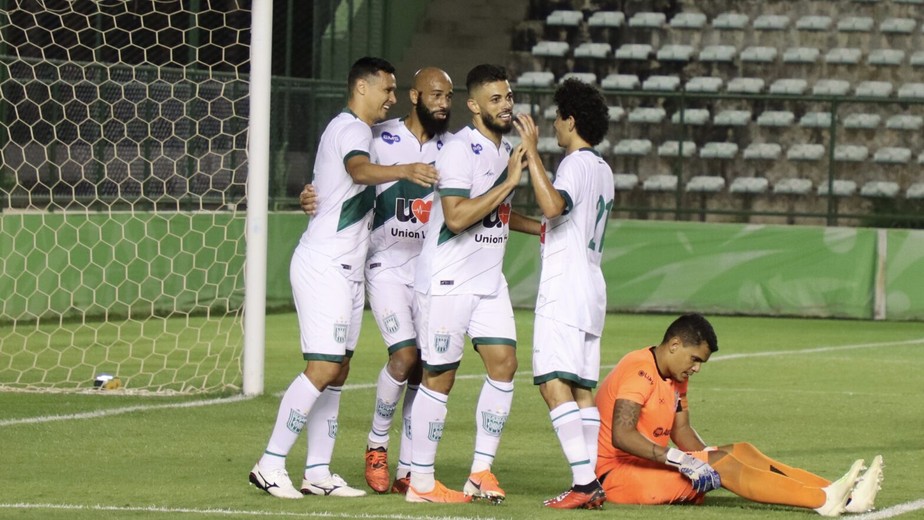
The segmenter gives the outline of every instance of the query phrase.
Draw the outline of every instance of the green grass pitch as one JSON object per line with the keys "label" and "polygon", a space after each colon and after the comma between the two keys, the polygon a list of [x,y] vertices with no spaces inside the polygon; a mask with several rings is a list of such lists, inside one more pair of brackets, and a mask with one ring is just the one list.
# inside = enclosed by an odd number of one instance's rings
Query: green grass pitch
{"label": "green grass pitch", "polygon": [[[297,501],[277,500],[247,484],[247,474],[265,446],[281,393],[304,365],[297,344],[297,322],[293,313],[267,317],[266,395],[250,400],[222,399],[220,404],[192,406],[219,397],[149,397],[108,395],[0,393],[0,518],[32,519],[169,518],[375,518],[379,519],[478,518],[530,519],[575,518],[782,519],[815,517],[810,511],[751,503],[723,490],[710,493],[705,506],[643,507],[607,505],[603,511],[560,512],[543,509],[541,501],[562,492],[570,483],[570,472],[551,429],[546,408],[531,380],[532,312],[517,311],[520,364],[514,402],[494,468],[509,497],[500,507],[486,504],[440,505],[406,504],[400,496],[370,496],[358,499],[310,497]],[[924,518],[924,329],[920,323],[733,317],[710,317],[718,333],[720,350],[691,381],[691,417],[700,434],[711,444],[750,441],[769,455],[832,479],[841,475],[854,459],[885,456],[885,482],[876,504],[891,518]],[[371,316],[367,316],[341,404],[339,436],[331,469],[363,488],[363,449],[373,406],[375,377],[387,357]],[[471,463],[475,405],[483,374],[480,358],[468,348],[450,399],[447,423],[437,460],[437,478],[460,489]],[[609,315],[602,344],[603,376],[626,351],[658,342],[673,315]],[[290,454],[288,468],[298,486],[306,449],[304,435]],[[398,433],[394,432],[392,462],[396,456]],[[51,421],[31,419],[75,415]]]}

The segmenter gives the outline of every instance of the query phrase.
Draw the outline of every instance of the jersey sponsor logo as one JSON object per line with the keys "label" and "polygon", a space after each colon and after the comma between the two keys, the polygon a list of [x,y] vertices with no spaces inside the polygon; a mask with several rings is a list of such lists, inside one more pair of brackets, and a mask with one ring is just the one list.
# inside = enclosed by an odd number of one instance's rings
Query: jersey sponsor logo
{"label": "jersey sponsor logo", "polygon": [[510,154],[512,149],[510,143],[506,142],[504,142],[504,145],[507,153]]}
{"label": "jersey sponsor logo", "polygon": [[429,422],[428,439],[434,442],[440,442],[444,427],[444,422],[440,421],[438,422]]}
{"label": "jersey sponsor logo", "polygon": [[438,140],[436,144],[437,150],[440,150],[443,146],[443,142],[442,140]]}
{"label": "jersey sponsor logo", "polygon": [[485,228],[498,228],[507,225],[509,222],[511,211],[511,204],[506,202],[502,203],[482,220],[482,223]]}
{"label": "jersey sponsor logo", "polygon": [[290,409],[289,417],[286,424],[287,429],[297,434],[301,432],[307,420],[307,414],[303,413],[299,410],[295,409]]}
{"label": "jersey sponsor logo", "polygon": [[384,318],[383,323],[386,331],[393,334],[397,332],[400,326],[399,320],[394,312]]}
{"label": "jersey sponsor logo", "polygon": [[471,146],[472,151],[477,155],[481,155],[480,154],[483,149],[482,145],[474,143],[472,143]]}
{"label": "jersey sponsor logo", "polygon": [[377,399],[376,404],[376,414],[383,418],[389,419],[393,417],[396,410],[397,403],[387,403],[381,399]]}
{"label": "jersey sponsor logo", "polygon": [[670,436],[672,430],[669,428],[666,429],[662,427],[657,427],[653,432],[653,436],[656,438],[664,436]]}
{"label": "jersey sponsor logo", "polygon": [[454,280],[440,280],[439,285],[442,286],[450,286],[454,285]]}
{"label": "jersey sponsor logo", "polygon": [[423,199],[414,199],[408,200],[401,197],[396,197],[395,202],[395,217],[400,222],[422,223],[426,224],[429,220],[432,207],[432,200],[428,201]]}
{"label": "jersey sponsor logo", "polygon": [[482,411],[482,427],[485,432],[491,436],[500,437],[502,431],[504,427],[507,418],[507,414],[497,414],[487,411]]}
{"label": "jersey sponsor logo", "polygon": [[336,439],[338,432],[338,422],[337,418],[327,419],[328,425],[328,434],[331,439]]}
{"label": "jersey sponsor logo", "polygon": [[450,335],[445,333],[438,333],[434,335],[434,348],[437,353],[444,353],[448,350],[450,343]]}
{"label": "jersey sponsor logo", "polygon": [[347,331],[347,323],[334,323],[333,336],[335,342],[343,345],[346,341]]}
{"label": "jersey sponsor logo", "polygon": [[652,378],[648,373],[643,370],[639,370],[638,372],[638,376],[643,378],[647,380],[651,386],[655,383],[654,382]]}
{"label": "jersey sponsor logo", "polygon": [[380,135],[382,140],[390,145],[395,143],[399,143],[401,140],[400,136],[392,134],[388,132],[384,132]]}

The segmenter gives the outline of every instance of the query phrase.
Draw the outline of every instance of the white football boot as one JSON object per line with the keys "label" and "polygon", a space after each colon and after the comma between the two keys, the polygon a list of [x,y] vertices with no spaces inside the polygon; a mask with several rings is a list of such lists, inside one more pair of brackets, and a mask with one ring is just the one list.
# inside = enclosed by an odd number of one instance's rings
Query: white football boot
{"label": "white football boot", "polygon": [[836,517],[845,511],[845,506],[856,483],[858,477],[863,468],[864,459],[858,459],[853,464],[848,472],[839,479],[833,482],[823,489],[826,496],[826,501],[822,506],[815,509],[816,512],[822,516],[829,517]]}
{"label": "white football boot", "polygon": [[294,499],[301,499],[303,494],[294,488],[285,469],[280,469],[265,471],[260,468],[258,462],[253,468],[249,476],[250,483],[272,495],[279,498]]}
{"label": "white football boot", "polygon": [[303,480],[301,491],[302,494],[342,497],[358,497],[366,495],[366,491],[351,487],[338,474],[334,474],[322,480],[314,482]]}
{"label": "white football boot", "polygon": [[850,497],[850,501],[846,507],[846,512],[851,513],[865,513],[874,509],[874,502],[878,492],[881,488],[881,483],[883,479],[883,461],[881,455],[877,455],[852,491]]}

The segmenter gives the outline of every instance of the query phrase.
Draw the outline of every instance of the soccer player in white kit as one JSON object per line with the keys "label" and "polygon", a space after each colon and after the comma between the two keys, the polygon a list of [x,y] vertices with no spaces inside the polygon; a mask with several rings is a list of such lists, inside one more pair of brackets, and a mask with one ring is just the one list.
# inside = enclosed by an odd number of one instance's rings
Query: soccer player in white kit
{"label": "soccer player in white kit", "polygon": [[[515,324],[506,281],[501,269],[509,229],[538,234],[540,224],[511,210],[511,200],[525,164],[522,146],[514,147],[502,136],[512,130],[513,98],[505,69],[492,65],[478,65],[469,72],[466,81],[469,97],[466,105],[473,114],[472,124],[457,132],[438,154],[436,166],[440,176],[430,216],[430,228],[418,261],[415,284],[418,305],[417,326],[424,372],[411,414],[412,454],[411,482],[405,498],[410,502],[469,502],[474,496],[500,502],[505,496],[491,468],[512,400],[513,379],[517,365]],[[435,479],[434,463],[447,411],[447,402],[464,350],[464,335],[469,335],[485,366],[487,374],[476,409],[476,438],[473,464],[463,492],[451,490]]]}
{"label": "soccer player in white kit", "polygon": [[[386,117],[388,109],[396,102],[394,67],[381,58],[363,57],[352,65],[347,82],[349,93],[346,108],[330,122],[321,137],[314,167],[314,183],[317,193],[317,211],[295,249],[290,267],[290,276],[299,324],[301,349],[307,365],[284,392],[267,448],[249,475],[250,482],[273,496],[292,499],[301,498],[303,494],[351,497],[365,495],[364,491],[351,487],[329,468],[336,436],[341,388],[349,373],[349,362],[359,334],[364,303],[363,265],[368,248],[375,184],[408,178],[425,187],[432,186],[438,178],[435,168],[424,163],[384,166],[371,163],[372,125]],[[286,456],[306,424],[308,441],[307,458],[301,490],[293,486],[285,468]]]}
{"label": "soccer player in white kit", "polygon": [[[389,433],[398,402],[404,392],[402,410],[403,424],[396,477],[390,491],[404,494],[409,484],[411,452],[410,415],[421,377],[414,319],[414,268],[424,240],[430,229],[428,224],[433,202],[433,190],[404,180],[377,185],[369,256],[365,265],[366,285],[370,306],[389,353],[388,361],[378,375],[375,406],[365,454],[365,479],[374,492],[389,492],[390,476],[387,459]],[[452,81],[445,71],[428,66],[416,72],[409,95],[413,108],[407,117],[382,122],[373,127],[373,160],[380,164],[398,164],[412,162],[434,164],[438,152],[446,142],[453,94]]]}
{"label": "soccer player in white kit", "polygon": [[592,86],[571,78],[563,82],[554,95],[557,111],[554,127],[558,144],[566,153],[556,172],[554,184],[548,179],[537,150],[538,133],[534,122],[526,114],[517,120],[528,160],[530,178],[543,218],[540,238],[542,263],[536,309],[532,359],[534,380],[549,408],[552,424],[573,474],[572,488],[557,497],[544,501],[547,507],[562,509],[600,508],[605,500],[605,494],[595,475],[600,414],[595,406],[592,391],[599,379],[600,361],[600,342],[606,310],[606,284],[600,267],[606,226],[614,199],[612,169],[593,147],[601,142],[607,132],[608,112],[604,97]]}

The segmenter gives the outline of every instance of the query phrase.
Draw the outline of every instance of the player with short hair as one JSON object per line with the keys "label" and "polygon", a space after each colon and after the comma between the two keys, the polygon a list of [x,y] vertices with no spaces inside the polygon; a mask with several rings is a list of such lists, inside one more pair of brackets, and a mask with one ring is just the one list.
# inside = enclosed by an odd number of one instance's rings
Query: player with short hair
{"label": "player with short hair", "polygon": [[[491,469],[513,398],[513,378],[517,367],[515,323],[506,282],[501,267],[510,229],[538,234],[539,224],[511,210],[511,201],[524,167],[524,148],[514,147],[503,137],[513,129],[513,96],[505,68],[493,65],[477,65],[468,73],[466,83],[469,96],[467,106],[473,115],[472,124],[458,131],[439,153],[436,166],[440,173],[431,215],[430,228],[416,267],[415,288],[418,305],[417,328],[424,373],[411,416],[413,447],[411,483],[405,498],[411,502],[468,502],[474,497],[498,501],[506,497]],[[434,478],[434,464],[447,412],[447,401],[463,354],[465,334],[469,335],[488,372],[476,408],[476,435],[474,460],[463,492],[450,490]]]}
{"label": "player with short hair", "polygon": [[[403,423],[396,478],[390,488],[394,493],[405,493],[409,484],[411,452],[410,415],[421,377],[414,319],[414,267],[425,237],[430,231],[429,223],[433,197],[433,187],[424,187],[405,180],[377,184],[370,248],[365,268],[367,292],[371,309],[390,355],[377,380],[375,407],[367,443],[365,473],[367,484],[378,493],[389,492],[390,477],[387,460],[389,433],[398,402],[404,392],[402,409]],[[437,154],[447,140],[453,93],[452,81],[445,71],[431,66],[420,70],[415,74],[409,96],[413,108],[407,117],[385,121],[373,126],[373,160],[380,164],[435,163]]]}
{"label": "player with short hair", "polygon": [[[604,487],[608,501],[625,504],[703,503],[706,492],[721,486],[744,498],[758,502],[809,508],[824,516],[837,516],[844,512],[862,512],[872,509],[882,478],[882,457],[877,455],[861,478],[863,459],[857,460],[843,477],[833,482],[802,469],[789,466],[766,456],[748,442],[708,448],[690,423],[687,394],[688,381],[719,347],[712,325],[700,314],[687,314],[677,319],[668,327],[660,344],[628,353],[605,378],[596,396],[596,402],[601,414],[601,427],[598,446],[599,453],[596,472]],[[668,439],[678,447],[668,447]]]}
{"label": "player with short hair", "polygon": [[606,311],[606,285],[601,268],[604,235],[615,193],[611,168],[593,147],[602,141],[608,129],[608,110],[603,96],[592,86],[575,79],[568,79],[554,93],[557,112],[554,127],[558,145],[564,148],[565,155],[556,172],[554,183],[549,180],[537,150],[538,130],[529,115],[518,116],[517,124],[526,149],[531,183],[543,215],[540,239],[542,260],[533,339],[533,380],[549,408],[552,425],[572,471],[572,487],[559,496],[545,501],[544,505],[555,509],[600,508],[606,499],[594,472],[600,417],[592,393],[598,381],[600,369],[600,342]]}
{"label": "player with short hair", "polygon": [[[371,185],[405,178],[426,187],[432,186],[439,177],[431,165],[420,163],[390,166],[377,165],[370,161],[373,123],[384,119],[389,109],[396,101],[394,67],[384,59],[365,56],[354,63],[349,73],[347,107],[328,124],[321,137],[314,166],[314,183],[317,193],[317,210],[293,253],[290,276],[299,323],[301,351],[308,365],[289,386],[282,397],[273,430],[263,455],[250,472],[250,482],[276,497],[296,499],[305,494],[351,497],[365,495],[364,491],[351,487],[329,468],[337,432],[341,388],[349,374],[349,363],[359,334],[365,298],[362,267],[366,257],[375,191]],[[285,468],[286,456],[306,424],[308,441],[307,459],[300,491],[293,486]]]}

